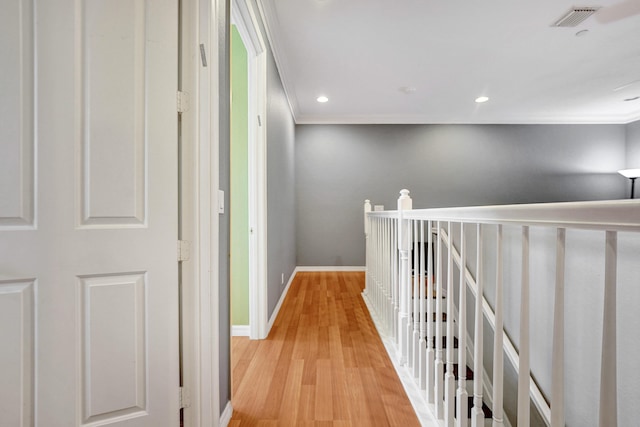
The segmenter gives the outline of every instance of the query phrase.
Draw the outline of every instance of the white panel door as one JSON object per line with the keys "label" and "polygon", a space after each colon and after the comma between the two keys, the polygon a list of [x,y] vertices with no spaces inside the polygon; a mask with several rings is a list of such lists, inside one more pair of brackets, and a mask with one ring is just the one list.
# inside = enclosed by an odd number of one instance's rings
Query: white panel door
{"label": "white panel door", "polygon": [[177,0],[1,0],[0,15],[0,427],[141,426],[178,426],[178,299],[176,246],[177,236]]}

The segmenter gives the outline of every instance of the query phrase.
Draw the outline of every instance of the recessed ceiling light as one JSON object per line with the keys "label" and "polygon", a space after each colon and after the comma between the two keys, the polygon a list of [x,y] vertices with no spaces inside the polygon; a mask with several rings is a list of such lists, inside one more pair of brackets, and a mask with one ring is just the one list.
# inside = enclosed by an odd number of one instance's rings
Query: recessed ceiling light
{"label": "recessed ceiling light", "polygon": [[416,87],[410,86],[405,86],[398,89],[405,94],[412,94],[416,92],[417,91]]}
{"label": "recessed ceiling light", "polygon": [[476,104],[477,103],[483,103],[488,101],[489,99],[489,98],[485,96],[481,96],[475,99]]}
{"label": "recessed ceiling light", "polygon": [[579,31],[575,34],[575,36],[580,37],[582,37],[588,34],[589,30],[588,29],[584,29]]}
{"label": "recessed ceiling light", "polygon": [[317,102],[322,103],[324,103],[328,102],[328,97],[324,96],[320,96],[317,98]]}

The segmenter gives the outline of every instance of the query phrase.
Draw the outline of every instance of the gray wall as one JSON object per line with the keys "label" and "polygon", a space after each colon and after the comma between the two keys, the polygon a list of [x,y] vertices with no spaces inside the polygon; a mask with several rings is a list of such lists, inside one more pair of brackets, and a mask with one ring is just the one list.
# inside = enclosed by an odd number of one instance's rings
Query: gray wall
{"label": "gray wall", "polygon": [[[294,157],[295,126],[291,112],[273,57],[269,55],[267,75],[267,95],[268,99],[267,112],[267,197],[268,213],[267,217],[268,263],[267,271],[268,277],[268,312],[270,318],[286,284],[296,267],[295,210],[295,190],[294,186],[295,174]],[[284,283],[280,280],[284,273]]]}
{"label": "gray wall", "polygon": [[626,168],[640,168],[640,121],[636,121],[636,122],[628,124],[626,128],[627,130],[627,159]]}
{"label": "gray wall", "polygon": [[[267,46],[267,109],[266,113],[267,147],[267,267],[268,282],[267,286],[268,314],[270,318],[296,266],[295,210],[295,190],[294,186],[295,176],[294,156],[295,138],[295,125],[291,111],[271,49]],[[258,22],[265,42],[267,38],[263,23]],[[252,1],[252,7],[257,11],[256,1]],[[284,273],[284,285],[281,279]]]}
{"label": "gray wall", "polygon": [[362,211],[364,199],[369,199],[375,204],[384,204],[386,209],[395,209],[399,189],[410,189],[415,208],[624,198],[628,190],[624,179],[615,172],[625,166],[627,129],[622,125],[297,125],[296,130],[296,206],[297,266],[364,266],[364,244]]}

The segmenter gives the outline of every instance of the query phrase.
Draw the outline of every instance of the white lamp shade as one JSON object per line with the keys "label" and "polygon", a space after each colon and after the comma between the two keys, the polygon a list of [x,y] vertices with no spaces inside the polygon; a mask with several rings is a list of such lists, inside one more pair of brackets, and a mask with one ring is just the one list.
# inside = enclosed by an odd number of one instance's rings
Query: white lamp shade
{"label": "white lamp shade", "polygon": [[618,173],[619,173],[627,178],[635,178],[640,177],[640,169],[626,169],[622,170],[619,170]]}

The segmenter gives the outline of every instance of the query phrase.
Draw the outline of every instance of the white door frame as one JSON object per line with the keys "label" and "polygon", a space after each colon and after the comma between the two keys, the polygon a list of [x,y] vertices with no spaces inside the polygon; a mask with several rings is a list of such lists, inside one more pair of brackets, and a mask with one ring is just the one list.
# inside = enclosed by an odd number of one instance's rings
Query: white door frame
{"label": "white door frame", "polygon": [[[220,79],[219,58],[220,42],[217,37],[226,25],[225,0],[183,0],[184,12],[189,15],[188,24],[183,26],[185,42],[183,75],[193,79],[182,89],[193,94],[188,120],[182,124],[189,126],[192,136],[193,169],[190,208],[193,214],[183,220],[192,222],[190,236],[193,240],[190,271],[195,282],[190,301],[192,311],[187,326],[190,342],[184,348],[185,370],[189,372],[185,385],[191,395],[185,413],[185,427],[219,426],[225,414],[221,414],[219,377],[231,374],[220,370],[220,357],[219,236],[219,161],[220,133],[219,89]],[[249,45],[256,53],[249,59],[250,68],[259,70],[260,79],[249,86],[255,110],[249,109],[253,117],[262,116],[262,126],[250,132],[250,164],[256,166],[251,168],[250,187],[250,224],[253,231],[250,245],[250,288],[250,318],[252,326],[252,337],[259,338],[267,337],[266,265],[266,130],[264,116],[266,101],[266,64],[265,45],[258,30],[254,11],[242,0],[243,6],[236,8],[244,11],[242,22],[250,22],[258,44]],[[262,91],[256,91],[255,87],[262,87]]]}
{"label": "white door frame", "polygon": [[248,98],[249,127],[248,131],[249,175],[248,179],[249,190],[249,313],[250,339],[265,339],[268,332],[267,299],[267,260],[266,256],[267,228],[266,213],[267,209],[266,196],[266,82],[266,46],[260,31],[255,11],[248,0],[232,0],[232,21],[236,26],[247,50],[248,62]]}
{"label": "white door frame", "polygon": [[220,103],[219,99],[220,71],[219,67],[220,43],[218,36],[226,25],[225,0],[183,0],[183,91],[191,95],[187,110],[183,115],[183,146],[191,162],[191,169],[185,169],[189,182],[183,188],[183,226],[188,232],[183,235],[183,239],[192,240],[190,261],[182,264],[191,280],[184,285],[187,310],[183,310],[184,334],[183,362],[184,384],[187,394],[185,404],[185,427],[219,426],[221,422],[220,379],[223,375],[230,376],[230,372],[221,372],[220,363],[219,233],[219,190]]}
{"label": "white door frame", "polygon": [[200,313],[199,319],[199,338],[196,344],[196,373],[194,377],[199,387],[193,390],[199,397],[199,421],[195,426],[218,426],[220,419],[220,403],[219,378],[223,374],[220,370],[219,343],[219,285],[219,216],[218,212],[219,200],[219,159],[220,133],[219,88],[220,79],[219,60],[219,44],[218,35],[225,23],[226,16],[219,16],[222,0],[198,0],[198,44],[200,51],[195,54],[197,76],[196,87],[198,99],[198,138],[196,159],[197,169],[197,199],[196,203],[198,275],[197,280],[199,294],[196,299]]}

